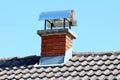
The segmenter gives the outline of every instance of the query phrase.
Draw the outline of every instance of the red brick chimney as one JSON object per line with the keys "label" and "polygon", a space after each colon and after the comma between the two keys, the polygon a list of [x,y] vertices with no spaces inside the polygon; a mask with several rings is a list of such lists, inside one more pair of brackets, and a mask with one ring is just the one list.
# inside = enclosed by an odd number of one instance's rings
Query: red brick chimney
{"label": "red brick chimney", "polygon": [[72,40],[76,38],[74,34],[72,33],[70,29],[56,29],[52,30],[40,30],[36,33],[41,36],[41,56],[61,56],[65,55],[65,52],[70,49],[72,48]]}
{"label": "red brick chimney", "polygon": [[45,22],[44,30],[38,30],[37,33],[40,37],[41,35],[41,52],[40,63],[39,61],[40,66],[49,66],[62,65],[68,61],[72,56],[72,40],[76,38],[76,36],[72,33],[70,29],[72,28],[70,27],[76,26],[76,20],[74,12],[74,10],[66,10],[62,11],[56,11],[48,12],[44,12],[40,14],[39,20],[44,20]]}

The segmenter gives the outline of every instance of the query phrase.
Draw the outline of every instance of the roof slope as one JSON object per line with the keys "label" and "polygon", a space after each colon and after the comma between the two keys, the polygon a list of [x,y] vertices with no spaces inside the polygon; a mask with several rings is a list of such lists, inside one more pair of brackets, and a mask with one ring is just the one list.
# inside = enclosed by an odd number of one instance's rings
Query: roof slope
{"label": "roof slope", "polygon": [[0,80],[6,80],[4,79],[10,80],[8,79],[17,80],[27,80],[25,79],[32,80],[97,80],[102,80],[106,79],[111,80],[120,80],[120,52],[105,52],[99,53],[89,52],[87,53],[74,53],[72,58],[63,66],[41,67],[34,67],[33,65],[37,63],[38,63],[40,57],[38,56],[32,56],[21,58],[15,58],[4,60],[0,60]]}

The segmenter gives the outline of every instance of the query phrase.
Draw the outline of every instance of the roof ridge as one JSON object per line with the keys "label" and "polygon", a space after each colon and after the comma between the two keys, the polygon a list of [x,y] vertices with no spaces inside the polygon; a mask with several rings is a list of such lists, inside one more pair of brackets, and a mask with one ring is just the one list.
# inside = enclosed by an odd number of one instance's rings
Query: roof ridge
{"label": "roof ridge", "polygon": [[108,51],[106,51],[96,52],[92,51],[94,52],[90,51],[86,52],[73,52],[73,55],[82,56],[101,56],[106,55],[107,56],[116,55],[114,56],[120,55],[120,51],[112,50]]}
{"label": "roof ridge", "polygon": [[19,57],[12,57],[4,58],[0,58],[0,62],[10,60],[12,60],[19,59],[17,60],[22,59],[27,59],[25,58],[29,59],[27,58],[39,57],[38,55],[29,55],[31,56]]}
{"label": "roof ridge", "polygon": [[[73,55],[82,56],[100,56],[107,55],[108,56],[115,55],[117,55],[115,56],[120,55],[120,49],[119,51],[115,50],[110,50],[108,51],[95,52],[93,51],[83,52],[73,52]],[[29,55],[31,56],[19,57],[12,57],[4,58],[0,58],[0,62],[9,60],[22,59],[28,58],[26,59],[36,57],[41,57],[37,55]]]}

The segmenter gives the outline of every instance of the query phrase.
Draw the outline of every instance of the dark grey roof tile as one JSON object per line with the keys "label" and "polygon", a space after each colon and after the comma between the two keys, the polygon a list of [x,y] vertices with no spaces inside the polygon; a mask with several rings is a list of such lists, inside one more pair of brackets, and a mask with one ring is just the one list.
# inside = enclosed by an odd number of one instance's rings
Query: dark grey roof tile
{"label": "dark grey roof tile", "polygon": [[26,68],[30,69],[34,67],[34,65],[30,65],[26,66]]}
{"label": "dark grey roof tile", "polygon": [[88,77],[89,76],[93,76],[94,73],[93,70],[89,70],[91,71],[87,72]]}
{"label": "dark grey roof tile", "polygon": [[15,78],[17,79],[21,79],[23,75],[24,74],[20,73],[16,75]]}
{"label": "dark grey roof tile", "polygon": [[8,75],[4,74],[5,75],[0,76],[0,80],[4,80],[7,79]]}
{"label": "dark grey roof tile", "polygon": [[91,56],[89,56],[85,59],[89,62],[94,59],[93,58],[92,56]]}
{"label": "dark grey roof tile", "polygon": [[106,76],[104,75],[102,75],[98,77],[99,79],[100,80],[105,80],[106,78]]}
{"label": "dark grey roof tile", "polygon": [[59,71],[61,69],[59,67],[55,67],[55,69],[54,67],[52,71],[55,73]]}
{"label": "dark grey roof tile", "polygon": [[60,78],[56,78],[59,80],[63,80],[66,79],[62,76],[58,77]]}
{"label": "dark grey roof tile", "polygon": [[[33,80],[42,80],[38,77]],[[30,80],[29,78],[28,80]],[[51,80],[50,78],[49,80]],[[31,78],[31,80],[32,80],[32,79]]]}
{"label": "dark grey roof tile", "polygon": [[113,80],[115,77],[113,75],[109,75],[108,78],[108,80]]}
{"label": "dark grey roof tile", "polygon": [[76,67],[80,65],[80,63],[81,62],[77,61],[72,65]]}
{"label": "dark grey roof tile", "polygon": [[63,72],[68,71],[68,67],[65,66],[61,68],[60,71]]}
{"label": "dark grey roof tile", "polygon": [[41,68],[38,68],[37,71],[39,73],[45,72],[45,70],[42,66]]}
{"label": "dark grey roof tile", "polygon": [[[64,73],[67,74],[64,72],[65,73],[58,72],[52,75],[56,76],[54,77],[59,77],[63,76]],[[64,76],[66,76],[65,74]]]}
{"label": "dark grey roof tile", "polygon": [[98,77],[94,75],[91,77],[91,80],[98,80]]}
{"label": "dark grey roof tile", "polygon": [[21,69],[25,69],[27,67],[24,66],[20,66]]}
{"label": "dark grey roof tile", "polygon": [[68,71],[72,72],[73,70],[74,72],[75,68],[74,66],[70,66],[72,67],[68,68]]}
{"label": "dark grey roof tile", "polygon": [[70,76],[70,72],[67,71],[62,74],[63,77],[66,77]]}
{"label": "dark grey roof tile", "polygon": [[5,70],[10,70],[10,68],[8,67],[6,67]]}
{"label": "dark grey roof tile", "polygon": [[109,59],[109,60],[113,60],[117,57],[115,55],[111,55]]}
{"label": "dark grey roof tile", "polygon": [[22,77],[26,79],[32,75],[29,73],[27,73],[22,76]]}
{"label": "dark grey roof tile", "polygon": [[24,74],[29,73],[29,69],[26,69],[22,70],[22,73]]}
{"label": "dark grey roof tile", "polygon": [[82,66],[85,66],[89,63],[86,61],[82,62],[81,63]]}
{"label": "dark grey roof tile", "polygon": [[71,76],[76,77],[74,76],[78,75],[78,72],[77,71],[73,71],[72,73],[71,71]]}
{"label": "dark grey roof tile", "polygon": [[47,73],[43,72],[40,74],[39,75],[40,78],[43,78],[47,75],[45,74]]}
{"label": "dark grey roof tile", "polygon": [[83,69],[86,71],[90,71],[88,70],[92,69],[88,64],[85,68],[84,66]]}
{"label": "dark grey roof tile", "polygon": [[72,79],[76,80],[80,80],[80,78],[81,77],[77,76]]}
{"label": "dark grey roof tile", "polygon": [[57,80],[55,79],[57,78],[53,77],[48,80]]}
{"label": "dark grey roof tile", "polygon": [[119,54],[116,58],[119,60],[120,60],[120,56]]}
{"label": "dark grey roof tile", "polygon": [[47,73],[52,71],[52,68],[51,67],[47,67],[49,68],[45,69],[46,74]]}
{"label": "dark grey roof tile", "polygon": [[101,76],[102,75],[102,71],[100,70],[98,70],[94,73],[98,76]]}
{"label": "dark grey roof tile", "polygon": [[45,77],[43,77],[45,78],[40,80],[49,80],[49,78]]}
{"label": "dark grey roof tile", "polygon": [[71,58],[72,62],[73,60],[74,62],[79,60],[77,56],[75,56]]}
{"label": "dark grey roof tile", "polygon": [[116,67],[112,64],[107,67],[111,70],[114,70],[115,68]]}
{"label": "dark grey roof tile", "polygon": [[84,71],[82,71],[79,73],[79,77],[80,75],[81,77],[86,75],[86,72]]}
{"label": "dark grey roof tile", "polygon": [[81,80],[87,80],[91,79],[87,76],[83,76],[82,78],[81,76]]}
{"label": "dark grey roof tile", "polygon": [[117,59],[116,58],[113,62],[114,65],[116,65],[120,63],[120,61]]}
{"label": "dark grey roof tile", "polygon": [[120,75],[117,75],[116,79],[117,77],[117,80],[120,80]]}
{"label": "dark grey roof tile", "polygon": [[46,77],[51,78],[53,75],[54,77],[53,73],[54,74],[53,72],[49,72],[46,76]]}
{"label": "dark grey roof tile", "polygon": [[72,80],[74,79],[70,76],[69,76],[64,80]]}
{"label": "dark grey roof tile", "polygon": [[30,76],[33,78],[35,78],[39,76],[39,74],[35,72],[35,73]]}
{"label": "dark grey roof tile", "polygon": [[103,71],[104,75],[108,75],[112,72],[111,71],[107,69],[106,71],[105,69],[104,73]]}
{"label": "dark grey roof tile", "polygon": [[23,70],[20,69],[18,69],[13,72],[16,74],[22,73],[20,72]]}
{"label": "dark grey roof tile", "polygon": [[94,57],[94,60],[97,61],[101,59],[100,56],[98,56],[98,55]]}
{"label": "dark grey roof tile", "polygon": [[105,63],[101,60],[100,59],[97,63],[98,66],[100,66],[104,64]]}
{"label": "dark grey roof tile", "polygon": [[113,62],[112,60],[107,60],[106,62],[105,60],[105,65],[109,65],[114,63]]}
{"label": "dark grey roof tile", "polygon": [[84,67],[80,66],[76,67],[76,70],[80,72],[80,71],[84,69]]}
{"label": "dark grey roof tile", "polygon": [[94,66],[96,63],[93,59],[90,63],[89,61],[88,63],[90,66]]}
{"label": "dark grey roof tile", "polygon": [[119,64],[115,67],[118,67],[116,68],[120,70],[120,64]]}
{"label": "dark grey roof tile", "polygon": [[[27,80],[25,79],[34,80],[69,80],[98,80],[96,79],[103,80],[107,79],[112,80],[112,79],[114,80],[115,78],[119,80],[120,78],[120,54],[106,53],[99,54],[95,53],[90,53],[84,54],[77,54],[73,55],[73,56],[65,65],[61,66],[57,66],[41,67],[34,67],[34,64],[38,63],[39,59],[39,57],[37,56],[33,56],[21,58],[17,58],[2,60],[0,60],[0,80],[6,80],[10,79],[21,80],[19,79]],[[11,62],[12,62],[11,66],[10,64]],[[10,65],[10,67],[8,66]]]}
{"label": "dark grey roof tile", "polygon": [[94,65],[92,68],[92,70],[97,71],[100,67],[98,65]]}
{"label": "dark grey roof tile", "polygon": [[116,75],[120,74],[120,71],[116,69],[115,68],[112,72],[113,75]]}
{"label": "dark grey roof tile", "polygon": [[22,78],[18,79],[21,80],[25,80]]}
{"label": "dark grey roof tile", "polygon": [[10,71],[6,71],[7,75],[13,74],[14,72],[14,70],[8,70]]}
{"label": "dark grey roof tile", "polygon": [[82,62],[86,59],[84,58],[86,57],[82,56],[80,58],[79,56],[79,61]]}
{"label": "dark grey roof tile", "polygon": [[[12,68],[15,70],[17,70],[19,68],[15,66],[15,67]],[[7,70],[9,70],[9,68],[4,68]]]}
{"label": "dark grey roof tile", "polygon": [[32,68],[29,72],[31,73],[29,74],[35,74],[33,73],[37,72],[37,68]]}
{"label": "dark grey roof tile", "polygon": [[0,76],[5,75],[7,72],[7,70],[3,70],[0,72]]}
{"label": "dark grey roof tile", "polygon": [[104,55],[101,59],[104,61],[106,61],[108,58],[108,56]]}
{"label": "dark grey roof tile", "polygon": [[15,74],[11,74],[11,75],[6,78],[10,80],[11,80],[15,78]]}
{"label": "dark grey roof tile", "polygon": [[100,68],[100,70],[104,71],[105,70],[106,70],[108,66],[104,65],[103,64]]}

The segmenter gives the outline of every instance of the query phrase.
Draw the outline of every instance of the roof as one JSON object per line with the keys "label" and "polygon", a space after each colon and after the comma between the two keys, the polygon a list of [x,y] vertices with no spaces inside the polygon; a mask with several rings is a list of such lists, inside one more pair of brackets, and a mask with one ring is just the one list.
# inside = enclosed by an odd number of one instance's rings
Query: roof
{"label": "roof", "polygon": [[35,64],[38,63],[40,56],[31,56],[20,58],[16,57],[8,59],[0,59],[0,80],[17,80],[27,80],[25,79],[32,80],[120,80],[120,52],[118,51],[114,51],[110,52],[102,52],[98,53],[93,52],[89,52],[73,53],[73,57],[64,65],[63,66],[59,66],[41,67],[34,67]]}
{"label": "roof", "polygon": [[63,10],[61,11],[54,11],[46,12],[42,12],[40,15],[39,20],[48,20],[53,19],[66,18],[70,17],[71,10]]}

